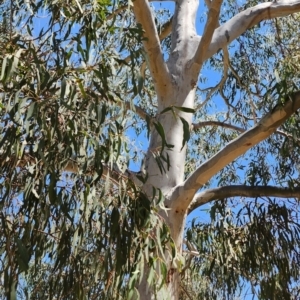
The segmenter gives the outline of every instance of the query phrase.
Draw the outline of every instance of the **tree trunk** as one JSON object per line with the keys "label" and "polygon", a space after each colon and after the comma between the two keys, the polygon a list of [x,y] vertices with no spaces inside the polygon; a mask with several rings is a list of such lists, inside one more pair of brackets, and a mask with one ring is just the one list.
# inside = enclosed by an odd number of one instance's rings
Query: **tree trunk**
{"label": "tree trunk", "polygon": [[[182,249],[183,233],[186,216],[186,211],[177,209],[168,198],[173,188],[183,182],[186,154],[186,145],[183,146],[183,138],[184,130],[181,118],[184,118],[190,126],[192,121],[192,113],[187,113],[175,108],[171,111],[160,114],[165,108],[173,106],[193,108],[195,95],[195,91],[192,79],[188,76],[182,76],[178,82],[173,81],[173,87],[168,95],[166,95],[164,100],[159,101],[160,105],[158,114],[155,122],[160,123],[164,129],[164,132],[167,144],[173,146],[169,148],[165,145],[163,152],[162,149],[162,140],[160,135],[154,125],[152,128],[150,144],[145,161],[145,170],[148,177],[144,190],[151,199],[153,188],[160,189],[165,197],[165,206],[169,209],[167,213],[163,211],[160,213],[169,227],[173,239],[178,252],[181,253]],[[180,284],[180,275],[174,264],[172,264],[171,258],[167,259],[168,270],[167,283],[168,295],[169,299],[175,300],[179,298]],[[138,288],[141,299],[154,299],[154,292],[147,285],[147,276],[144,276],[142,283]],[[162,160],[163,169],[160,169],[156,159],[160,154],[161,150],[163,157],[168,158],[169,164]],[[159,294],[157,299],[165,299],[165,296]]]}
{"label": "tree trunk", "polygon": [[[167,267],[168,267],[167,273],[167,277],[166,288],[158,291],[156,296],[153,287],[149,286],[147,282],[147,272],[142,276],[144,276],[141,283],[138,287],[139,294],[141,300],[151,300],[155,299],[164,300],[178,300],[180,291],[180,276],[179,272],[172,261],[168,253],[165,254]],[[163,211],[162,214],[165,218],[165,220],[170,229],[172,237],[176,245],[177,250],[181,252],[181,246],[185,221],[186,214],[184,213],[169,211],[167,217]],[[157,271],[157,275],[160,276],[158,269]]]}
{"label": "tree trunk", "polygon": [[[199,0],[176,0],[175,5],[175,10],[172,21],[171,46],[168,63],[165,63],[156,26],[148,1],[140,0],[134,0],[133,7],[137,22],[142,25],[145,39],[143,41],[144,49],[147,54],[147,61],[157,95],[158,109],[155,121],[164,131],[164,135],[152,125],[150,145],[145,158],[145,171],[147,175],[147,181],[143,189],[151,200],[153,187],[161,190],[165,198],[165,206],[169,209],[166,215],[162,210],[161,214],[169,228],[178,252],[182,251],[183,232],[188,207],[198,189],[202,186],[215,174],[226,165],[245,152],[254,145],[269,136],[278,126],[277,120],[282,120],[290,115],[277,110],[268,116],[255,127],[230,144],[195,171],[183,185],[186,154],[186,146],[183,147],[184,127],[182,122],[191,127],[192,113],[184,112],[184,108],[194,108],[195,90],[201,68],[204,62],[211,57],[221,49],[226,49],[227,45],[248,29],[266,19],[273,18],[289,14],[300,10],[300,5],[298,1],[269,3],[263,3],[239,13],[226,23],[219,25],[219,15],[222,4],[221,0],[205,2],[208,7],[207,21],[202,36],[197,35],[195,24]],[[156,298],[152,288],[147,286],[147,275],[145,275],[139,289],[141,299],[169,299],[174,300],[179,298],[180,277],[177,269],[168,261],[168,298],[160,294]],[[162,134],[166,139],[163,145]],[[166,109],[172,107],[172,111]],[[250,142],[246,140],[249,136]]]}
{"label": "tree trunk", "polygon": [[[183,145],[184,129],[182,118],[186,121],[189,127],[191,126],[193,114],[185,112],[177,108],[194,108],[196,85],[198,78],[198,69],[192,70],[188,68],[190,60],[194,57],[199,42],[199,38],[196,33],[195,28],[195,18],[198,6],[198,0],[191,0],[193,5],[177,5],[173,23],[171,52],[167,65],[171,81],[170,86],[166,86],[165,91],[156,88],[158,103],[158,111],[155,122],[159,122],[164,130],[165,138],[167,144],[172,145],[169,149],[165,144],[163,152],[162,149],[162,140],[159,133],[154,126],[152,126],[150,143],[145,161],[145,170],[148,177],[144,190],[149,197],[152,198],[152,188],[160,189],[165,197],[165,206],[169,209],[167,213],[160,212],[164,219],[170,230],[172,238],[179,253],[182,252],[183,233],[185,224],[186,214],[186,210],[180,210],[169,200],[171,196],[173,188],[181,184],[184,180],[184,174],[186,155],[186,145]],[[168,268],[167,284],[168,296],[159,293],[156,299],[168,299],[175,300],[179,299],[180,287],[180,275],[174,264],[173,265],[170,258],[167,262]],[[147,276],[144,276],[143,280],[138,289],[140,294],[140,298],[144,300],[155,299],[153,290],[147,287]],[[162,161],[164,168],[161,172],[156,159],[162,151],[162,155],[169,163]],[[172,107],[172,112],[171,110],[161,113],[164,109]]]}

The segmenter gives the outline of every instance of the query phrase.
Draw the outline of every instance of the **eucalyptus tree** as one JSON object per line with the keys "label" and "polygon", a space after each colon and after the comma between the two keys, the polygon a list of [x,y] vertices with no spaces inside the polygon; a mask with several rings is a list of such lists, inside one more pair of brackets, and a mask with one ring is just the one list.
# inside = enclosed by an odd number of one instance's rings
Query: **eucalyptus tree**
{"label": "eucalyptus tree", "polygon": [[[7,299],[19,297],[32,299],[44,297],[51,299],[133,299],[205,299],[232,298],[248,289],[263,299],[292,299],[299,291],[299,223],[297,200],[299,196],[299,117],[296,113],[300,106],[299,77],[299,0],[267,2],[249,1],[245,2],[213,0],[200,5],[198,0],[174,0],[172,7],[152,5],[147,0],[123,1],[3,1],[1,17],[1,73],[0,77],[1,109],[1,265],[3,292]],[[207,203],[202,215],[210,218],[208,222],[194,221],[187,227],[187,216]],[[137,173],[132,170],[133,163],[141,165]]]}

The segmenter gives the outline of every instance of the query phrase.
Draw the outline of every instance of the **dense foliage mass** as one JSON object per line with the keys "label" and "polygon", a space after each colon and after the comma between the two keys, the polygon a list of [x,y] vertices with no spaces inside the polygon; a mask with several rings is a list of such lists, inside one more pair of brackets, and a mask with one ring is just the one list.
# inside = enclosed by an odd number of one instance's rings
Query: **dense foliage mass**
{"label": "dense foliage mass", "polygon": [[[24,1],[3,1],[0,16],[0,168],[1,172],[0,183],[0,298],[17,299],[128,299],[137,293],[135,287],[143,277],[158,290],[168,284],[170,273],[165,257],[171,257],[182,278],[180,299],[232,299],[238,295],[253,294],[262,299],[296,299],[300,292],[300,241],[299,210],[295,193],[290,197],[268,194],[268,185],[299,192],[300,140],[300,117],[295,113],[268,138],[229,164],[204,185],[202,189],[245,186],[254,188],[265,187],[265,192],[257,191],[253,200],[252,194],[227,192],[213,201],[187,226],[182,254],[176,248],[160,212],[165,210],[163,192],[153,187],[152,198],[143,191],[140,184],[148,179],[143,169],[133,172],[142,162],[151,128],[155,128],[162,140],[162,148],[172,148],[165,139],[164,127],[155,119],[158,109],[156,94],[147,64],[148,57],[142,45],[143,29],[135,20],[131,2],[102,0]],[[188,153],[185,165],[185,177],[239,135],[258,123],[261,118],[276,106],[283,105],[290,95],[299,89],[300,50],[299,30],[300,15],[265,21],[238,37],[228,48],[219,51],[204,64],[199,81],[192,128],[182,119],[184,130],[182,146],[188,143]],[[165,58],[170,54],[170,27],[173,9],[154,5],[155,20]],[[238,2],[229,0],[223,2],[220,25],[246,8],[255,5],[257,1]],[[162,174],[168,166],[168,158],[162,151],[153,151]],[[171,107],[173,113],[194,111],[184,107]],[[200,207],[200,202],[190,206],[189,214]],[[203,27],[206,16],[203,12],[198,27]],[[218,80],[215,85],[212,76]]]}
{"label": "dense foliage mass", "polygon": [[[135,81],[134,63],[127,73],[123,69],[128,63],[120,58],[116,49],[122,47],[133,52],[140,43],[139,29],[132,26],[127,29],[122,26],[129,13],[123,15],[111,14],[106,6],[110,3],[81,4],[83,11],[74,5],[64,1],[45,5],[43,1],[29,6],[26,1],[18,6],[15,2],[8,13],[3,6],[1,34],[1,129],[1,268],[3,292],[13,299],[17,293],[17,298],[39,299],[44,296],[53,299],[71,299],[127,298],[127,285],[134,286],[136,280],[132,275],[136,269],[135,260],[141,260],[141,250],[148,251],[155,257],[156,253],[162,251],[168,237],[167,229],[156,216],[155,205],[131,181],[106,170],[116,163],[122,171],[127,167],[131,145],[124,133],[134,120],[127,121],[126,104],[122,99],[128,99]],[[162,236],[156,241],[151,236],[152,229]],[[76,165],[76,172],[63,172]],[[110,180],[116,177],[119,188]],[[21,21],[15,24],[16,16]]]}

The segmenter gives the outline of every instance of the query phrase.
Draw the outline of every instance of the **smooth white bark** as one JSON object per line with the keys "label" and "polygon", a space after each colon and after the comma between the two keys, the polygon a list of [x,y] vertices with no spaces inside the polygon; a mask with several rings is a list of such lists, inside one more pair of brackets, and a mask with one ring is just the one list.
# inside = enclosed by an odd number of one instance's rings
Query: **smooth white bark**
{"label": "smooth white bark", "polygon": [[209,180],[218,172],[235,159],[242,155],[248,150],[271,135],[281,125],[295,112],[300,108],[300,91],[292,95],[282,107],[280,105],[276,107],[264,117],[252,128],[231,142],[216,154],[194,171],[185,182],[175,188],[171,193],[170,198],[174,205],[177,209],[186,210],[198,189],[204,185]]}
{"label": "smooth white bark", "polygon": [[205,57],[213,36],[215,30],[219,25],[219,19],[220,9],[223,2],[222,0],[212,0],[210,1],[206,1],[209,11],[208,9],[208,14],[206,24],[204,30],[203,36],[201,38],[199,45],[195,54],[195,57],[193,62],[200,66],[204,63]]}
{"label": "smooth white bark", "polygon": [[141,24],[144,34],[143,45],[148,57],[148,61],[149,67],[157,93],[163,97],[166,91],[170,86],[171,77],[166,64],[163,58],[163,54],[160,45],[160,40],[149,4],[147,0],[135,0],[133,3],[133,9],[136,19],[137,23]]}
{"label": "smooth white bark", "polygon": [[232,197],[245,197],[249,198],[264,197],[293,198],[300,200],[300,187],[292,188],[285,188],[273,186],[257,186],[235,185],[231,186],[227,186],[210,189],[197,193],[194,197],[189,207],[189,213],[201,206],[212,201],[217,200],[221,200]]}
{"label": "smooth white bark", "polygon": [[[211,57],[221,49],[233,41],[240,36],[247,30],[252,27],[260,23],[261,21],[274,18],[286,16],[300,11],[300,0],[285,0],[283,1],[278,1],[262,3],[255,6],[247,9],[241,12],[228,21],[224,24],[217,28],[214,33],[212,38],[211,43],[204,57],[204,61]],[[199,58],[195,58],[196,60]]]}
{"label": "smooth white bark", "polygon": [[[181,183],[184,178],[184,171],[186,155],[186,147],[182,147],[183,128],[183,124],[180,118],[184,118],[190,126],[192,122],[192,114],[183,112],[174,108],[175,116],[171,111],[160,113],[166,108],[173,106],[193,108],[198,74],[193,74],[185,69],[188,61],[192,59],[195,53],[198,42],[195,26],[195,19],[198,6],[198,0],[190,0],[189,3],[185,0],[178,0],[172,24],[171,49],[170,57],[166,68],[171,75],[172,80],[168,83],[170,85],[162,91],[156,84],[156,81],[161,79],[154,78],[157,95],[158,109],[157,116],[154,121],[162,125],[167,143],[174,146],[169,149],[165,148],[162,152],[162,142],[161,137],[154,127],[152,128],[149,148],[145,160],[145,168],[148,178],[147,182],[144,187],[144,191],[150,196],[152,195],[152,187],[161,189],[162,193],[166,195],[170,192],[173,187]],[[163,212],[160,214],[165,218],[178,251],[181,252],[182,247],[183,233],[186,215],[186,211],[178,211],[171,208],[172,203],[166,202],[165,204],[170,210],[167,215]],[[178,299],[179,295],[179,284],[180,280],[179,271],[173,268],[169,259],[168,264],[168,288],[170,299]],[[153,290],[147,288],[146,276],[138,288],[142,299],[154,299]],[[159,168],[155,158],[158,157],[161,151],[163,156],[169,160],[169,169],[167,163],[163,162],[164,168],[163,173]],[[149,65],[155,63],[155,58],[148,53],[149,49],[145,47],[145,50],[148,54]],[[163,299],[159,293],[158,299]],[[164,76],[162,71],[160,76]]]}

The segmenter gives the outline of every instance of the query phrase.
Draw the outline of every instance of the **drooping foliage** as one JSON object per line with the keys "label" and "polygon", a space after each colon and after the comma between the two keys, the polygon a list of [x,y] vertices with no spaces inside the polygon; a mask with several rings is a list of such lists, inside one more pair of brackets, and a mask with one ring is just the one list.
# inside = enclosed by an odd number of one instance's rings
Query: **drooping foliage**
{"label": "drooping foliage", "polygon": [[[156,265],[155,258],[163,255],[166,244],[170,241],[168,229],[158,217],[156,207],[162,200],[158,190],[151,200],[124,175],[130,160],[136,156],[135,146],[126,136],[126,131],[138,121],[136,116],[128,117],[127,108],[134,105],[133,98],[142,89],[138,85],[136,64],[140,59],[139,49],[141,39],[140,28],[135,25],[128,8],[122,9],[120,14],[114,11],[116,6],[122,7],[127,4],[105,1],[85,2],[67,1],[33,2],[4,3],[1,15],[1,76],[0,80],[1,110],[1,199],[1,234],[0,242],[1,254],[0,273],[4,275],[0,283],[4,295],[10,299],[38,299],[45,297],[52,299],[127,299],[134,291],[134,287],[145,264],[143,253],[153,260],[153,269]],[[153,238],[153,231],[160,236],[159,240]],[[111,166],[116,166],[116,171],[111,170]],[[159,262],[163,269],[163,262]]]}
{"label": "drooping foliage", "polygon": [[[186,280],[186,288],[191,294],[203,299],[233,299],[235,294],[243,298],[247,295],[253,295],[262,299],[292,299],[299,294],[299,239],[300,229],[298,221],[299,217],[298,213],[292,210],[288,204],[269,199],[265,202],[257,200],[251,202],[246,200],[241,204],[235,204],[232,210],[222,202],[217,202],[210,211],[211,221],[206,223],[192,222],[191,226],[187,231],[188,245],[190,249],[196,249],[200,254],[191,261],[191,269],[185,274]],[[199,285],[193,284],[197,281],[197,277],[204,278]]]}
{"label": "drooping foliage", "polygon": [[[142,30],[133,17],[130,2],[92,1],[4,1],[1,5],[0,72],[0,163],[1,167],[0,188],[0,269],[3,294],[8,298],[48,299],[129,299],[135,292],[135,286],[149,267],[148,282],[160,287],[169,280],[164,259],[166,248],[176,256],[169,232],[158,213],[164,200],[159,190],[153,190],[153,198],[149,199],[136,184],[136,179],[146,180],[143,174],[126,171],[140,163],[147,141],[144,137],[157,110],[156,96],[146,63],[147,57],[142,47]],[[193,221],[186,232],[185,260],[176,258],[174,264],[182,265],[182,299],[230,299],[246,291],[263,299],[292,299],[299,294],[299,222],[297,202],[292,200],[285,202],[267,198],[254,200],[236,198],[217,201],[207,208],[208,222]],[[299,88],[299,14],[285,19],[271,20],[246,32],[229,47],[228,52],[222,50],[206,62],[200,77],[194,123],[199,124],[203,121],[216,121],[233,125],[235,129],[222,126],[199,126],[191,133],[186,164],[186,176],[238,135],[255,124],[275,105],[274,98],[280,106],[289,93]],[[293,115],[276,133],[222,170],[205,187],[245,184],[252,186],[271,184],[290,188],[299,186],[299,115]],[[224,22],[243,9],[258,2],[251,1],[242,6],[235,1],[224,1],[221,22]],[[162,33],[170,20],[171,12],[155,6],[157,30]],[[161,43],[167,58],[171,40],[166,37]],[[220,81],[211,83],[209,77],[213,75]],[[163,275],[159,279],[156,273],[159,268]],[[164,134],[158,123],[160,134]]]}

